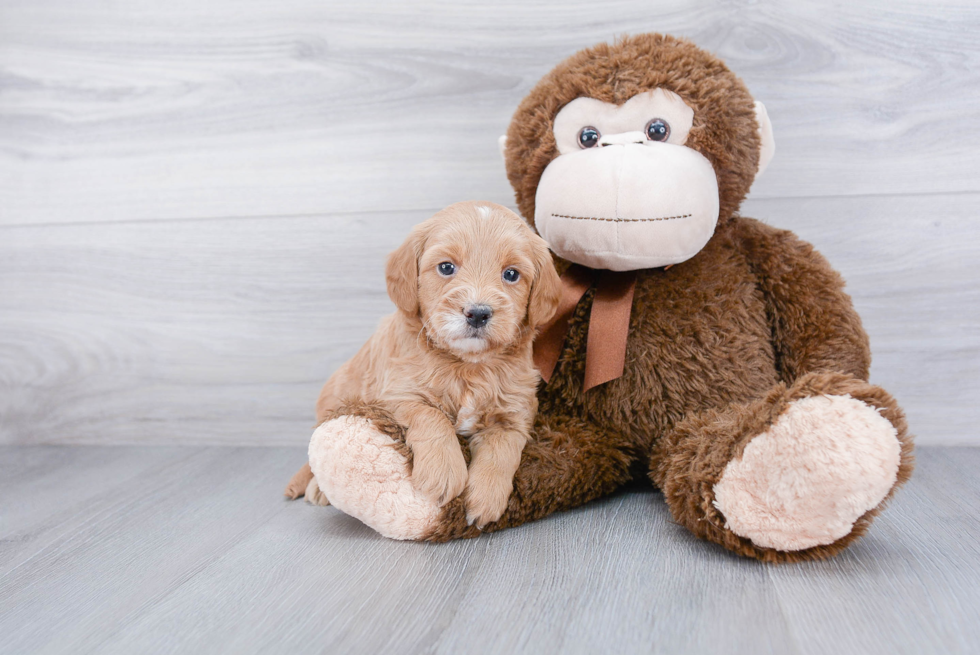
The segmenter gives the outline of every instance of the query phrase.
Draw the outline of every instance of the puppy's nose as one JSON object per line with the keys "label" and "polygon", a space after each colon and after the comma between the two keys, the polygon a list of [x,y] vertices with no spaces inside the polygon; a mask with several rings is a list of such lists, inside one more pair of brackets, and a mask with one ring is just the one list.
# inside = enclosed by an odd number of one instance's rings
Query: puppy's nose
{"label": "puppy's nose", "polygon": [[493,312],[491,307],[487,305],[471,305],[464,310],[464,315],[468,324],[473,327],[478,328],[485,326],[491,317]]}

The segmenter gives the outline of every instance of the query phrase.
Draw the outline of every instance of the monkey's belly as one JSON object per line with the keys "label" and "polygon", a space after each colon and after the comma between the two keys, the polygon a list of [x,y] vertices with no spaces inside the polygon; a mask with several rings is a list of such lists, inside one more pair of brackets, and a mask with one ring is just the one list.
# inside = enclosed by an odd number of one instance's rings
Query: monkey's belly
{"label": "monkey's belly", "polygon": [[573,317],[558,369],[540,395],[541,411],[573,415],[605,427],[633,435],[640,450],[647,449],[687,414],[757,398],[779,381],[773,344],[764,300],[756,279],[740,256],[721,239],[714,241],[694,259],[666,272],[662,269],[640,271],[635,294],[623,376],[586,392],[582,391],[591,294],[587,295]]}

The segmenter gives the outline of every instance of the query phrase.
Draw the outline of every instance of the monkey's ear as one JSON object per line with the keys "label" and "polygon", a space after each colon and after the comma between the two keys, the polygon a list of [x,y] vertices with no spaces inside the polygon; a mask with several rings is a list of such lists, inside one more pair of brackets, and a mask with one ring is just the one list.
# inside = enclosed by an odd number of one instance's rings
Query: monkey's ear
{"label": "monkey's ear", "polygon": [[502,157],[506,160],[506,148],[507,136],[503,135],[498,138],[498,146]]}
{"label": "monkey's ear", "polygon": [[402,245],[388,256],[386,264],[386,278],[388,295],[399,310],[413,316],[417,315],[419,311],[418,288],[418,264],[424,245],[425,235],[421,225],[413,229]]}
{"label": "monkey's ear", "polygon": [[775,150],[775,145],[771,122],[766,109],[762,102],[755,100],[755,112],[758,125],[761,144],[760,143],[759,163],[756,177],[760,176],[764,171],[773,157]]}
{"label": "monkey's ear", "polygon": [[546,243],[541,237],[534,235],[532,239],[534,243],[535,273],[531,288],[527,313],[527,320],[532,332],[552,318],[558,307],[561,297],[561,282],[554,265],[553,259]]}

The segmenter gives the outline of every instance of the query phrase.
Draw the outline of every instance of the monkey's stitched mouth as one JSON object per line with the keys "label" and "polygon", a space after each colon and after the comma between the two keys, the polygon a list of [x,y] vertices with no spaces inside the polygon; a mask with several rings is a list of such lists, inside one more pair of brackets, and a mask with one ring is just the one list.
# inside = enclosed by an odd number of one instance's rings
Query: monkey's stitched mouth
{"label": "monkey's stitched mouth", "polygon": [[552,217],[576,220],[586,220],[617,223],[622,222],[650,222],[665,221],[688,218],[693,214],[686,214],[673,216],[652,218],[615,218],[593,217],[584,217],[558,214],[552,213]]}

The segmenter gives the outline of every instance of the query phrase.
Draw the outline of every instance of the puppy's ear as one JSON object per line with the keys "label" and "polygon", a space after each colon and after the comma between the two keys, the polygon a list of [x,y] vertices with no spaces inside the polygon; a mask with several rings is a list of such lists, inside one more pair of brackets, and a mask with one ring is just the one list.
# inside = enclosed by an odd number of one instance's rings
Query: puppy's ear
{"label": "puppy's ear", "polygon": [[414,316],[419,313],[418,285],[418,263],[424,247],[425,233],[423,226],[419,225],[414,228],[402,245],[388,256],[386,264],[386,278],[388,295],[400,311]]}
{"label": "puppy's ear", "polygon": [[561,283],[555,268],[551,254],[545,241],[537,235],[533,235],[535,267],[536,271],[532,285],[528,305],[527,318],[530,328],[534,330],[551,319],[558,307],[561,297]]}

